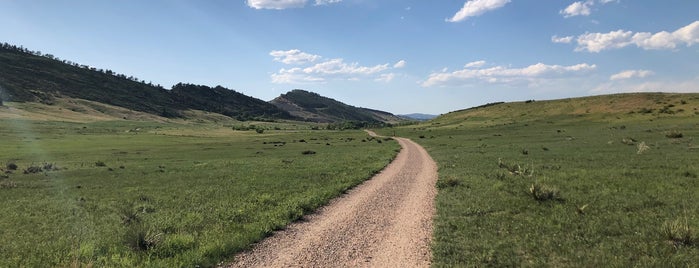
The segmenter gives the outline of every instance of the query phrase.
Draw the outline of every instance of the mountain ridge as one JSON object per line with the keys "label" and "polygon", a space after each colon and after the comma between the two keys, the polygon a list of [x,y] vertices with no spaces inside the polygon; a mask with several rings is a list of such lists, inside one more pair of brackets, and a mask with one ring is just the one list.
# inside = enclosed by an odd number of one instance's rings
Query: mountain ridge
{"label": "mountain ridge", "polygon": [[288,112],[292,115],[303,119],[307,121],[322,123],[335,123],[349,121],[373,123],[397,123],[405,120],[388,112],[372,109],[357,107],[349,105],[331,98],[325,97],[310,91],[299,89],[294,89],[268,102]]}

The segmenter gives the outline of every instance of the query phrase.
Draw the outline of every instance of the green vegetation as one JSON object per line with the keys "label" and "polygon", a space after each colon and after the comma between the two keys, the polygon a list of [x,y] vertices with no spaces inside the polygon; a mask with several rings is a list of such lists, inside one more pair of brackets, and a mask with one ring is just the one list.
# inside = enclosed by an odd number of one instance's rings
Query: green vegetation
{"label": "green vegetation", "polygon": [[[433,247],[434,267],[511,266],[600,266],[604,267],[661,266],[687,267],[699,264],[699,243],[696,236],[699,231],[699,161],[697,141],[699,137],[699,94],[626,94],[554,101],[503,103],[447,114],[425,124],[380,130],[381,134],[408,137],[426,147],[439,166],[438,194]],[[659,112],[667,106],[675,113]],[[653,110],[648,114],[640,109]]]}
{"label": "green vegetation", "polygon": [[299,218],[378,172],[395,156],[398,146],[395,142],[360,142],[368,136],[358,131],[273,130],[277,129],[308,129],[312,126],[262,122],[255,122],[253,129],[266,129],[262,134],[252,131],[237,131],[228,126],[189,122],[185,124],[121,121],[74,123],[2,119],[0,123],[0,213],[1,267],[132,267],[136,266],[177,267],[213,266]]}
{"label": "green vegetation", "polygon": [[366,125],[379,126],[385,123],[396,123],[406,121],[406,120],[392,114],[386,112],[351,106],[333,99],[322,96],[316,93],[310,92],[298,89],[291,91],[276,98],[269,102],[295,116],[311,122],[332,123],[337,123],[333,125],[334,129],[344,129],[359,128],[358,125]]}
{"label": "green vegetation", "polygon": [[0,45],[0,99],[10,102],[39,102],[51,105],[55,104],[58,98],[70,97],[102,103],[169,118],[184,117],[184,112],[191,109],[219,113],[240,120],[262,120],[293,119],[290,114],[269,103],[220,86],[212,87],[179,83],[170,90],[134,77],[116,73],[110,70],[100,69],[60,59],[55,56],[4,43]]}

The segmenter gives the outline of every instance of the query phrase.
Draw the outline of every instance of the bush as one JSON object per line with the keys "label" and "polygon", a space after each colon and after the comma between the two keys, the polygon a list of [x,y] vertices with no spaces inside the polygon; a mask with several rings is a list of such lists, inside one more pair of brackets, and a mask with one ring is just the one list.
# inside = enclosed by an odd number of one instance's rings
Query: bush
{"label": "bush", "polygon": [[696,238],[692,230],[685,219],[684,221],[678,220],[673,221],[667,221],[663,224],[662,229],[662,234],[673,246],[677,247],[686,246],[690,246],[694,244],[696,240]]}
{"label": "bush", "polygon": [[43,171],[41,166],[33,166],[33,165],[25,169],[23,173],[26,174],[30,174],[39,173]]}
{"label": "bush", "polygon": [[16,165],[14,162],[10,162],[6,164],[7,171],[8,170],[9,170],[13,171],[18,169],[17,163]]}
{"label": "bush", "polygon": [[440,189],[455,187],[456,187],[462,184],[460,180],[456,178],[450,177],[449,178],[443,179],[438,180],[437,184],[437,188]]}
{"label": "bush", "polygon": [[153,248],[159,244],[162,240],[163,233],[156,232],[140,224],[135,225],[128,227],[124,236],[124,240],[125,244],[135,251],[147,251]]}
{"label": "bush", "polygon": [[529,191],[530,195],[536,200],[541,202],[545,201],[554,200],[561,200],[559,192],[557,188],[536,182],[530,186]]}
{"label": "bush", "polygon": [[683,138],[683,134],[680,132],[676,130],[671,130],[673,131],[668,131],[665,136],[668,138]]}

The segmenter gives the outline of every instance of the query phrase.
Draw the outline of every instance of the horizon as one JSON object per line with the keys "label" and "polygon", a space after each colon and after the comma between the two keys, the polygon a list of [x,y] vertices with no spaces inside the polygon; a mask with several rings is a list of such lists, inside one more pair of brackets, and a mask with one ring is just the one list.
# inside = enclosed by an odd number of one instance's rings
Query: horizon
{"label": "horizon", "polygon": [[693,11],[699,9],[699,2],[664,3],[615,0],[559,1],[538,1],[534,3],[506,0],[464,0],[434,3],[415,1],[315,0],[267,0],[191,2],[183,1],[154,1],[145,3],[137,1],[102,2],[82,1],[9,1],[0,3],[1,41],[97,68],[108,69],[170,88],[179,82],[224,87],[267,101],[294,89],[303,89],[355,106],[403,114],[421,113],[437,115],[499,101],[548,100],[631,92],[699,92],[699,19]]}

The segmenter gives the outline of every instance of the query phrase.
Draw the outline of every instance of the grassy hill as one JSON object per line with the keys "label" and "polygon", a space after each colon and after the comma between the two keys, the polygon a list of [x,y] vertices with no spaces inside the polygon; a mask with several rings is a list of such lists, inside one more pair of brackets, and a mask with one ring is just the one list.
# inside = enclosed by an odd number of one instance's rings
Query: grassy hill
{"label": "grassy hill", "polygon": [[682,116],[693,116],[699,114],[699,94],[640,93],[605,95],[556,100],[538,101],[531,100],[527,101],[506,103],[493,103],[463,110],[456,111],[444,114],[431,122],[444,125],[479,123],[491,125],[496,124],[504,124],[522,121],[553,120],[577,121],[581,120],[612,121],[622,118],[626,120],[643,120],[655,117]]}
{"label": "grassy hill", "polygon": [[186,104],[187,108],[217,113],[241,120],[272,118],[287,119],[294,119],[288,112],[284,111],[269,103],[219,86],[213,88],[206,86],[186,84],[179,83],[172,88],[171,92],[176,102]]}
{"label": "grassy hill", "polygon": [[316,93],[310,92],[304,90],[296,89],[280,96],[269,102],[295,116],[302,118],[308,121],[327,123],[335,123],[339,122],[352,121],[374,123],[395,123],[405,120],[390,113],[376,110],[354,107],[330,98],[324,97]]}
{"label": "grassy hill", "polygon": [[618,267],[655,267],[662,266],[689,267],[699,263],[699,155],[699,147],[696,140],[699,136],[699,94],[670,94],[645,93],[612,95],[549,101],[530,101],[493,104],[450,113],[422,124],[381,130],[382,134],[409,137],[426,147],[439,166],[437,213],[434,224],[433,259],[435,267],[464,267],[477,266]]}
{"label": "grassy hill", "polygon": [[99,69],[59,59],[50,54],[43,54],[8,44],[1,44],[0,49],[0,99],[13,102],[40,102],[46,104],[54,104],[57,98],[66,98],[81,99],[166,117],[183,117],[186,110],[199,110],[220,113],[241,120],[256,119],[260,120],[283,119],[291,119],[292,116],[268,103],[219,86],[214,88],[188,84],[178,84],[171,90],[167,90],[162,87],[133,77],[115,73],[110,70]]}

